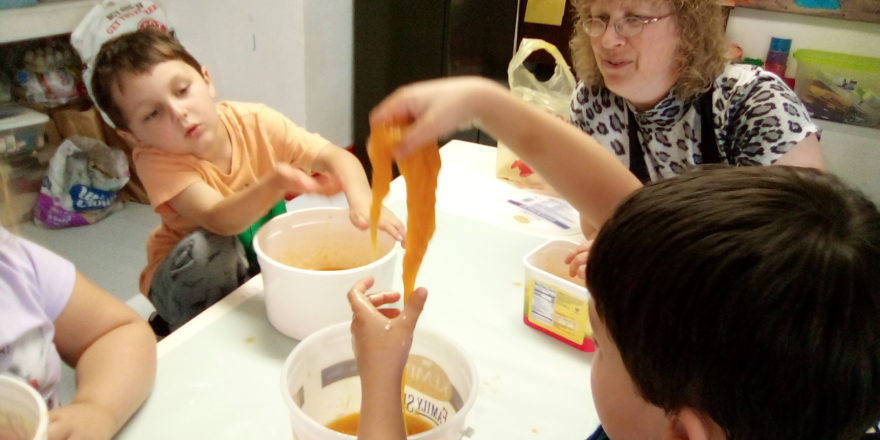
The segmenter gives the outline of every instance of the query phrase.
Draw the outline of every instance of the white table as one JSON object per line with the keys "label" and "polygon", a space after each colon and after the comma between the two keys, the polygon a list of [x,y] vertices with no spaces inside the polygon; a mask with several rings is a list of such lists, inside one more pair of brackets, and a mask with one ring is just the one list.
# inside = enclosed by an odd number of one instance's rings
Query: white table
{"label": "white table", "polygon": [[[512,212],[507,198],[523,196],[526,192],[494,178],[494,148],[455,141],[441,148],[443,163],[438,194],[437,229],[416,284],[427,287],[431,293],[419,324],[442,330],[463,346],[475,360],[479,376],[479,393],[467,421],[473,439],[584,439],[598,423],[589,388],[590,356],[525,326],[522,321],[523,297],[523,255],[553,235],[543,226],[530,231],[529,226],[508,219]],[[268,322],[264,306],[261,278],[257,276],[160,343],[157,383],[149,400],[118,437],[123,439],[192,438],[229,439],[291,439],[289,418],[280,390],[281,365],[296,342],[278,333]],[[402,182],[394,181],[387,205],[398,214],[404,214]]]}

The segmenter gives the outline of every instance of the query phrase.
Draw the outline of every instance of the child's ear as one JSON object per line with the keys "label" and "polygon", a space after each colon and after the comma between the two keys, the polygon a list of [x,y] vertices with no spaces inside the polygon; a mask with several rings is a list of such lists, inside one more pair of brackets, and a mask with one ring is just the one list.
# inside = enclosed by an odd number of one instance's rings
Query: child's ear
{"label": "child's ear", "polygon": [[134,134],[126,130],[120,129],[115,129],[116,133],[132,148],[140,146],[141,144],[140,142]]}
{"label": "child's ear", "polygon": [[216,98],[216,90],[214,84],[206,67],[202,66],[201,75],[205,81],[209,88],[209,91],[211,98]]}
{"label": "child's ear", "polygon": [[725,440],[726,436],[723,431],[711,417],[690,407],[684,407],[674,414],[668,417],[662,438],[665,440]]}

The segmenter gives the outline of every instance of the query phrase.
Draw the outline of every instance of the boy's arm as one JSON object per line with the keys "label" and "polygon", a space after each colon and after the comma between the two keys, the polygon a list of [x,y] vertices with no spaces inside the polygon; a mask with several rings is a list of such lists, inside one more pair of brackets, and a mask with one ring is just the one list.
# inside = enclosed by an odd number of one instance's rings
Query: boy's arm
{"label": "boy's arm", "polygon": [[265,215],[267,211],[288,193],[316,193],[330,195],[340,192],[340,184],[333,177],[321,176],[313,177],[287,163],[278,163],[275,169],[247,188],[225,197],[213,188],[202,182],[195,183],[167,202],[180,215],[190,219],[206,229],[219,235],[230,236],[239,234]]}
{"label": "boy's arm", "polygon": [[351,334],[361,382],[361,412],[357,435],[360,440],[380,439],[385,440],[406,438],[401,397],[401,385],[404,370],[411,346],[416,325],[427,298],[427,289],[417,288],[404,306],[404,310],[379,307],[399,301],[401,294],[392,292],[365,294],[373,285],[373,278],[367,278],[357,282],[349,292],[347,296],[352,312]]}
{"label": "boy's arm", "polygon": [[132,310],[77,272],[71,297],[55,323],[56,333],[54,341],[62,358],[76,370],[77,387],[73,402],[50,411],[49,438],[111,438],[125,423],[145,399],[152,387],[156,369],[156,339],[150,327]]}
{"label": "boy's arm", "polygon": [[451,132],[464,123],[477,123],[479,127],[507,145],[540,174],[555,190],[578,210],[585,230],[600,227],[622,200],[641,185],[634,175],[594,139],[570,124],[517,98],[506,89],[489,80],[473,77],[465,77],[422,82],[401,88],[378,105],[371,115],[371,122],[412,121],[398,151],[404,155],[426,142]]}
{"label": "boy's arm", "polygon": [[[341,147],[331,145],[322,149],[313,163],[313,170],[320,173],[336,177],[341,185],[349,205],[351,222],[357,227],[363,230],[369,227],[372,192],[362,165],[356,157]],[[379,227],[400,242],[404,239],[405,229],[402,223],[389,210],[383,210]]]}

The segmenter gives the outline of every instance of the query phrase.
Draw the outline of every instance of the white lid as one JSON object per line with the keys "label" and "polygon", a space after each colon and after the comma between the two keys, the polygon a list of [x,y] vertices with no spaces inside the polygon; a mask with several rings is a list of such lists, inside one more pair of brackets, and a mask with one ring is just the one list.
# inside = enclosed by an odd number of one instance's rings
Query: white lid
{"label": "white lid", "polygon": [[1,108],[0,114],[7,115],[12,115],[0,118],[0,131],[4,131],[36,125],[40,125],[48,122],[49,118],[47,115],[28,108],[16,105]]}

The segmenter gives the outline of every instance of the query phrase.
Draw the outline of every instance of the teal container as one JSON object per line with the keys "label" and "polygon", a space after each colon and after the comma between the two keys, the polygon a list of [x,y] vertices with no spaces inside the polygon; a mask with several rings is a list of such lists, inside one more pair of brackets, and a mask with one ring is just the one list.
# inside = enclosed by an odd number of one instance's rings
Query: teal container
{"label": "teal container", "polygon": [[807,49],[801,49],[794,52],[794,58],[798,61],[795,90],[813,117],[837,122],[874,128],[880,128],[880,58],[869,57]]}

